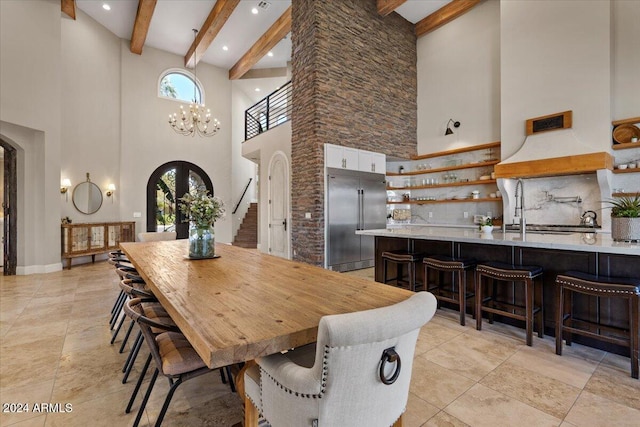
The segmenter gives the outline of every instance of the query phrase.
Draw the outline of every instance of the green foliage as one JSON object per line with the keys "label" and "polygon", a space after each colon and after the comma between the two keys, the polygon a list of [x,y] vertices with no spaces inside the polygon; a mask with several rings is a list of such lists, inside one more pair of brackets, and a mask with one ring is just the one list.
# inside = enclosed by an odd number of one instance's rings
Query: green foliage
{"label": "green foliage", "polygon": [[164,96],[172,98],[177,98],[177,92],[176,88],[172,84],[169,76],[165,76],[162,80],[160,84],[160,93]]}
{"label": "green foliage", "polygon": [[193,191],[187,193],[181,198],[179,198],[179,206],[180,210],[185,216],[185,221],[194,221],[199,226],[213,225],[216,220],[222,218],[225,213],[224,203],[220,198],[209,195],[208,190],[202,186]]}
{"label": "green foliage", "polygon": [[607,201],[611,206],[611,216],[613,217],[636,218],[640,217],[640,194],[635,196],[625,196]]}

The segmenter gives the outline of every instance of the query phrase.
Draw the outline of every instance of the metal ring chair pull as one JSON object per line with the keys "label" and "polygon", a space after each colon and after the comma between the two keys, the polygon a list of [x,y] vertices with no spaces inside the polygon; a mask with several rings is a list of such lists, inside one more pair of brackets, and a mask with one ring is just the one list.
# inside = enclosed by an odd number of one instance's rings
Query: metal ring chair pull
{"label": "metal ring chair pull", "polygon": [[[390,347],[392,348],[385,349],[382,354],[380,366],[379,371],[380,380],[386,385],[390,385],[394,383],[399,376],[401,369],[401,361],[400,357],[395,350],[395,347]],[[396,368],[391,377],[387,378],[385,375],[385,367],[387,362],[392,363],[396,363]]]}

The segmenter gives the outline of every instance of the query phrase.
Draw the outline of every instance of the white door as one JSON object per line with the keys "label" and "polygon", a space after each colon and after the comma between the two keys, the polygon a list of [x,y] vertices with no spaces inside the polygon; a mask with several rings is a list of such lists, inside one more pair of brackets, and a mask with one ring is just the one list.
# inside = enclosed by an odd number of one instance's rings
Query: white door
{"label": "white door", "polygon": [[289,174],[288,161],[285,155],[281,152],[276,152],[270,162],[268,187],[269,199],[268,203],[269,207],[268,212],[268,252],[273,255],[289,259],[289,250],[290,220],[288,215],[289,209]]}

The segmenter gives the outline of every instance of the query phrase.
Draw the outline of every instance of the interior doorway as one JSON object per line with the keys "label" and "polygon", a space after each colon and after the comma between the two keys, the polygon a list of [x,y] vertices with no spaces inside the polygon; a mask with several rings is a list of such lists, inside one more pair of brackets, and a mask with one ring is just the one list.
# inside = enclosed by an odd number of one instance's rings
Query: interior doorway
{"label": "interior doorway", "polygon": [[179,198],[198,187],[203,186],[208,190],[210,194],[214,196],[214,189],[210,178],[200,167],[192,163],[184,161],[172,161],[162,165],[155,170],[150,177],[147,186],[147,232],[176,231],[178,239],[188,238],[188,224],[184,222],[184,218],[178,207]]}
{"label": "interior doorway", "polygon": [[17,226],[16,222],[17,214],[16,208],[17,204],[17,180],[16,157],[16,149],[4,140],[0,138],[0,156],[2,156],[0,176],[1,183],[0,188],[2,192],[2,208],[0,211],[0,221],[2,225],[2,240],[1,259],[3,271],[3,275],[15,275],[17,263]]}
{"label": "interior doorway", "polygon": [[289,259],[290,257],[290,241],[289,237],[290,233],[289,208],[289,167],[287,157],[281,152],[276,152],[271,159],[269,166],[268,195],[269,200],[268,217],[268,250],[270,254]]}

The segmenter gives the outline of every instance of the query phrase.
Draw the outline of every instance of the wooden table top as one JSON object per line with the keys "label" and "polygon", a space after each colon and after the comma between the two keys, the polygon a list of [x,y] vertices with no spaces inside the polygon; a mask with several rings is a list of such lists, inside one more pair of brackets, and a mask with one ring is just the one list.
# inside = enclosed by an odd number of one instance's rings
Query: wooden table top
{"label": "wooden table top", "polygon": [[208,366],[214,368],[257,358],[316,341],[318,324],[322,316],[358,311],[386,306],[405,300],[412,295],[410,291],[309,265],[224,244],[216,244],[217,259],[197,260],[186,259],[188,240],[121,243],[122,248],[158,299]]}

